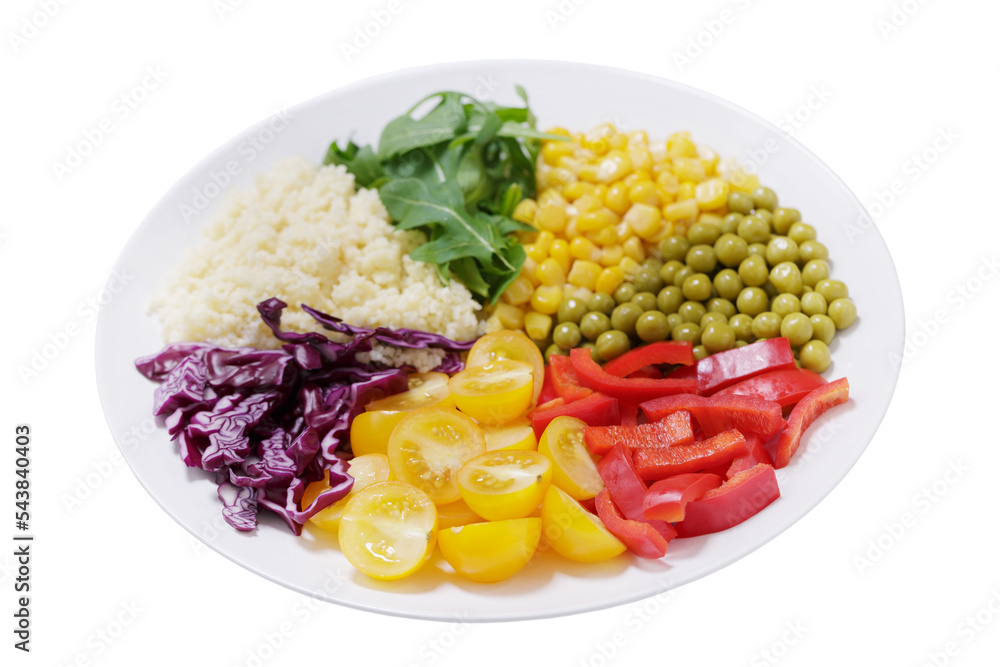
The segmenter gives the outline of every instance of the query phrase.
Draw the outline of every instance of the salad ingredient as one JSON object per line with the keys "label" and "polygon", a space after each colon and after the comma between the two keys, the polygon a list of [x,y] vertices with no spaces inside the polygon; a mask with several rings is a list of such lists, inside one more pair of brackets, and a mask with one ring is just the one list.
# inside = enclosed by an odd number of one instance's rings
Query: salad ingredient
{"label": "salad ingredient", "polygon": [[614,424],[620,421],[619,405],[617,399],[595,392],[582,399],[567,404],[563,398],[557,398],[540,406],[531,413],[532,427],[539,438],[552,420],[560,416],[574,417],[583,421],[589,425],[596,426]]}
{"label": "salad ingredient", "polygon": [[657,480],[680,474],[697,472],[729,462],[737,456],[747,452],[747,442],[739,431],[733,429],[688,445],[679,445],[670,447],[642,448],[636,450],[633,458],[636,469],[643,480]]}
{"label": "salad ingredient", "polygon": [[522,417],[499,426],[492,426],[484,425],[482,429],[486,444],[487,451],[506,450],[537,450],[537,440],[530,420],[526,417]]}
{"label": "salad ingredient", "polygon": [[457,501],[437,506],[439,531],[451,527],[481,522],[483,519],[471,510],[464,500]]}
{"label": "salad ingredient", "polygon": [[718,487],[708,491],[698,499],[686,504],[684,520],[674,524],[679,537],[692,537],[717,532],[733,527],[754,515],[777,499],[780,495],[774,470],[770,465],[763,463],[737,474]]}
{"label": "salad ingredient", "polygon": [[524,414],[531,403],[533,392],[533,367],[526,362],[501,359],[481,366],[471,366],[451,377],[449,385],[453,397],[458,408],[481,424],[502,425]]}
{"label": "salad ingredient", "polygon": [[632,425],[588,426],[584,432],[585,441],[590,452],[595,455],[604,456],[620,443],[628,452],[640,448],[671,447],[669,446],[691,444],[695,437],[692,429],[690,412],[681,410],[670,414],[658,421]]}
{"label": "salad ingredient", "polygon": [[475,582],[492,583],[506,580],[524,568],[531,560],[537,548],[542,533],[542,520],[536,517],[512,519],[474,523],[440,530],[438,534],[438,545],[445,560],[462,576]]}
{"label": "salad ingredient", "polygon": [[[478,333],[480,305],[460,282],[442,285],[433,267],[410,259],[407,254],[421,245],[425,237],[417,232],[394,229],[375,191],[355,190],[352,177],[341,167],[317,167],[304,159],[282,160],[269,171],[258,176],[254,187],[234,193],[207,224],[199,242],[188,249],[149,306],[159,320],[165,342],[202,341],[225,348],[250,347],[269,350],[282,345],[260,320],[254,305],[276,295],[291,305],[285,315],[285,326],[297,332],[319,332],[322,326],[298,305],[307,303],[324,312],[334,312],[350,322],[369,327],[407,328],[445,335],[456,340],[469,340]],[[440,363],[444,353],[431,349],[405,350],[377,343],[367,353],[372,361],[389,365],[409,364],[420,370],[431,370]]]}
{"label": "salad ingredient", "polygon": [[[373,453],[354,457],[347,463],[347,472],[355,480],[349,494],[309,518],[308,522],[326,531],[337,532],[343,511],[349,501],[360,490],[372,484],[389,480],[392,476],[388,460],[384,454]],[[330,488],[328,473],[323,479],[309,484],[303,493],[302,504],[308,506],[323,492]]]}
{"label": "salad ingredient", "polygon": [[437,531],[437,510],[430,498],[416,487],[401,481],[385,481],[368,486],[357,493],[348,503],[343,512],[338,533],[339,542],[344,555],[351,564],[366,575],[382,580],[393,580],[405,577],[420,569],[430,556],[436,543]]}
{"label": "salad ingredient", "polygon": [[617,377],[627,377],[644,367],[665,364],[674,364],[691,365],[695,363],[690,343],[685,341],[662,341],[648,344],[627,353],[605,364],[602,369],[607,373]]}
{"label": "salad ingredient", "polygon": [[706,492],[723,484],[723,477],[709,473],[687,473],[669,477],[655,482],[651,485],[643,501],[643,515],[648,519],[657,519],[672,523],[684,520],[686,505],[693,500],[702,497]]}
{"label": "salad ingredient", "polygon": [[568,402],[571,402],[585,398],[592,393],[591,389],[582,386],[570,359],[565,356],[553,356],[550,360],[547,373],[552,378],[555,394]]}
{"label": "salad ingredient", "polygon": [[598,392],[629,402],[635,403],[669,395],[695,391],[696,384],[695,380],[670,378],[661,379],[637,378],[622,378],[611,375],[592,359],[588,351],[581,348],[572,349],[570,358],[582,384]]}
{"label": "salad ingredient", "polygon": [[745,380],[736,383],[715,393],[714,396],[731,395],[744,395],[775,402],[784,407],[793,405],[812,390],[825,384],[827,381],[817,373],[807,369],[792,368],[769,371]]}
{"label": "salad ingredient", "polygon": [[553,461],[552,483],[577,500],[593,498],[604,486],[601,476],[584,443],[584,429],[588,426],[585,421],[569,416],[558,416],[551,421],[545,429],[539,441],[538,453]]}
{"label": "salad ingredient", "polygon": [[702,394],[712,394],[731,385],[764,372],[795,368],[795,360],[787,338],[780,337],[759,341],[742,347],[713,354],[699,361],[697,365],[698,381],[698,392]]}
{"label": "salad ingredient", "polygon": [[[467,366],[472,367],[483,366],[497,360],[510,360],[526,362],[532,366],[532,378],[536,379],[545,377],[545,363],[542,355],[538,348],[522,331],[499,330],[485,335],[476,340],[469,352],[467,358]],[[534,382],[532,402],[537,402],[542,386],[542,382]]]}
{"label": "salad ingredient", "polygon": [[[627,547],[631,551],[638,556],[651,559],[661,558],[665,555],[669,541],[649,523],[627,519],[613,501],[608,489],[603,489],[596,498],[596,507],[599,518],[611,533],[621,540]],[[673,533],[673,528],[669,529]]]}
{"label": "salad ingredient", "polygon": [[727,479],[732,478],[735,474],[751,468],[761,463],[765,463],[769,465],[774,465],[771,457],[763,441],[760,437],[753,435],[746,436],[747,444],[747,453],[740,455],[733,459],[726,471],[725,475]]}
{"label": "salad ingredient", "polygon": [[735,428],[746,435],[759,435],[766,440],[778,433],[785,424],[780,404],[743,395],[716,395],[705,397],[694,394],[684,394],[656,399],[639,405],[649,421],[659,420],[671,413],[683,410],[691,414],[705,434],[710,436]]}
{"label": "salad ingredient", "polygon": [[398,479],[413,485],[428,495],[435,504],[441,505],[457,501],[462,497],[457,482],[457,473],[466,462],[485,452],[485,440],[479,427],[469,416],[451,408],[431,407],[409,412],[392,432],[389,442],[388,455],[392,472]]}
{"label": "salad ingredient", "polygon": [[466,462],[458,472],[457,481],[462,498],[475,513],[490,521],[528,517],[539,505],[552,479],[552,465],[549,458],[539,452],[523,450],[500,450],[482,454]]}
{"label": "salad ingredient", "polygon": [[589,563],[607,560],[625,552],[626,546],[606,528],[600,518],[588,511],[564,491],[552,484],[543,499],[541,511],[542,529],[548,543],[556,553],[570,560]]}
{"label": "salad ingredient", "polygon": [[846,378],[841,378],[813,390],[799,401],[789,414],[787,427],[779,436],[774,464],[774,468],[782,468],[787,465],[797,449],[804,431],[822,414],[833,407],[847,402],[849,395],[849,384]]}
{"label": "salad ingredient", "polygon": [[[599,461],[598,470],[605,485],[605,489],[622,516],[629,520],[648,524],[667,541],[677,535],[672,526],[660,520],[646,517],[644,513],[644,502],[648,489],[632,462],[631,453],[617,443],[612,450]],[[609,526],[613,533],[620,534],[615,529]],[[628,539],[622,539],[628,544]]]}
{"label": "salad ingredient", "polygon": [[408,390],[368,403],[365,407],[365,411],[357,415],[351,423],[350,432],[351,449],[356,456],[371,453],[387,454],[388,442],[392,431],[408,412],[424,407],[436,406],[445,407],[454,407],[454,400],[450,394],[448,374],[429,371],[428,373],[412,373],[407,376]]}

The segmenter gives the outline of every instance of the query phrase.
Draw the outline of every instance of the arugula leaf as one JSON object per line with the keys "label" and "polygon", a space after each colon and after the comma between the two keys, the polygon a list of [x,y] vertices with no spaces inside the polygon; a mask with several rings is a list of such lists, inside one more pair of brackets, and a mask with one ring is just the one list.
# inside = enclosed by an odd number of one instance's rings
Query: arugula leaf
{"label": "arugula leaf", "polygon": [[362,147],[357,146],[353,141],[349,141],[343,150],[334,141],[330,146],[324,160],[324,164],[344,165],[355,177],[355,182],[358,187],[372,187],[377,181],[385,176],[382,166],[371,147],[367,145]]}
{"label": "arugula leaf", "polygon": [[[405,114],[387,124],[380,137],[378,152],[378,159],[384,161],[415,148],[430,146],[453,139],[464,127],[467,121],[459,93],[445,92],[432,95],[419,102]],[[415,121],[411,114],[424,103],[440,96],[441,102],[423,117]]]}

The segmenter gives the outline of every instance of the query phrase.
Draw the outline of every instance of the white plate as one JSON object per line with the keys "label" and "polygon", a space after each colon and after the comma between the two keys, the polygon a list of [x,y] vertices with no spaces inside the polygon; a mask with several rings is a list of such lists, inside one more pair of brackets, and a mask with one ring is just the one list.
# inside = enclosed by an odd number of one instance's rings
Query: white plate
{"label": "white plate", "polygon": [[[336,90],[288,110],[286,119],[270,118],[221,146],[180,179],[154,207],[124,248],[115,268],[135,277],[101,313],[97,332],[97,380],[109,426],[138,480],[169,515],[210,547],[243,566],[291,589],[342,605],[401,616],[445,620],[520,620],[583,612],[641,599],[712,573],[759,548],[805,515],[843,478],[870,442],[889,405],[899,371],[890,359],[901,352],[904,332],[902,298],[888,249],[858,200],[820,160],[772,125],[724,100],[670,81],[616,69],[547,61],[487,61],[441,65],[393,73]],[[262,526],[250,535],[231,530],[222,520],[214,482],[203,472],[186,468],[162,428],[143,440],[129,433],[152,431],[150,411],[154,386],[134,371],[133,360],[162,349],[157,323],[145,313],[148,300],[212,212],[227,166],[240,168],[228,186],[246,186],[279,158],[302,156],[321,161],[331,140],[352,136],[360,143],[375,142],[383,125],[426,94],[443,89],[461,90],[509,104],[518,103],[513,85],[524,85],[542,128],[556,124],[580,130],[610,120],[622,129],[647,129],[652,139],[688,129],[697,142],[757,165],[763,183],[775,189],[785,204],[799,208],[830,250],[833,276],[851,285],[860,316],[854,327],[837,335],[829,377],[849,377],[851,402],[819,420],[810,430],[792,464],[780,472],[781,498],[749,521],[724,533],[674,542],[661,562],[624,557],[599,565],[580,565],[546,553],[509,582],[482,586],[457,579],[438,558],[409,580],[381,584],[353,570],[331,539],[309,531],[296,538],[270,513],[262,513]],[[209,206],[186,223],[181,210]],[[253,137],[263,150],[252,150]]]}

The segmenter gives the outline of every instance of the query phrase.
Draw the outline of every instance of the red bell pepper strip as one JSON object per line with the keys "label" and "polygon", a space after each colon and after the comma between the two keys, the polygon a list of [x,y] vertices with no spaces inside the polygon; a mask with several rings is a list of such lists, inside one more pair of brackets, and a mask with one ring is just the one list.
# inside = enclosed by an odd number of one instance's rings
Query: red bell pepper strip
{"label": "red bell pepper strip", "polygon": [[806,369],[795,368],[770,371],[739,382],[715,393],[714,396],[729,395],[745,395],[776,402],[783,407],[792,406],[811,391],[828,383],[823,377],[813,371]]}
{"label": "red bell pepper strip", "polygon": [[610,532],[617,537],[636,555],[644,558],[657,559],[664,556],[669,542],[648,523],[630,520],[624,517],[619,509],[614,503],[606,487],[596,496],[596,507],[598,516]]}
{"label": "red bell pepper strip", "polygon": [[663,341],[652,343],[635,348],[604,364],[603,368],[605,372],[611,375],[622,378],[629,376],[643,367],[661,364],[679,364],[690,365],[694,364],[693,348],[691,343],[687,341]]}
{"label": "red bell pepper strip", "polygon": [[598,392],[626,401],[637,403],[657,397],[681,393],[694,393],[697,387],[697,381],[691,379],[683,380],[673,379],[621,378],[608,374],[591,358],[589,350],[582,348],[574,348],[570,353],[570,358],[582,384]]}
{"label": "red bell pepper strip", "polygon": [[685,366],[679,366],[669,373],[666,377],[672,379],[697,379],[697,365]]}
{"label": "red bell pepper strip", "polygon": [[685,410],[691,413],[706,436],[711,436],[730,429],[736,429],[745,434],[759,435],[765,440],[779,432],[784,425],[781,406],[774,402],[742,395],[722,396],[716,395],[708,397],[691,394],[668,396],[640,403],[640,406],[648,421],[657,421],[674,412]]}
{"label": "red bell pepper strip", "polygon": [[584,430],[585,442],[590,452],[596,455],[605,455],[617,444],[621,444],[629,451],[642,447],[656,448],[690,444],[695,440],[689,413],[681,411],[673,413],[661,421],[632,426],[620,425],[589,427]]}
{"label": "red bell pepper strip", "polygon": [[772,460],[770,455],[764,445],[764,443],[757,435],[746,436],[748,450],[747,454],[736,457],[725,472],[725,476],[728,480],[738,473],[751,468],[761,463],[772,465]]}
{"label": "red bell pepper strip", "polygon": [[788,418],[788,426],[780,435],[778,440],[775,457],[775,468],[781,468],[787,465],[797,449],[803,433],[818,417],[829,409],[847,402],[849,395],[849,385],[846,378],[841,378],[815,389],[800,400],[791,411]]}
{"label": "red bell pepper strip", "polygon": [[553,380],[553,373],[550,366],[546,366],[545,369],[542,387],[537,400],[537,405],[540,406],[558,397]]}
{"label": "red bell pepper strip", "polygon": [[637,404],[623,402],[619,401],[619,406],[621,417],[621,426],[634,426],[638,424],[638,417],[639,409]]}
{"label": "red bell pepper strip", "polygon": [[634,379],[638,378],[653,379],[663,379],[663,374],[659,369],[654,366],[645,366],[625,376]]}
{"label": "red bell pepper strip", "polygon": [[722,531],[743,522],[770,504],[780,496],[774,468],[766,464],[759,464],[754,467],[739,473],[715,489],[708,491],[699,499],[688,503],[685,510],[685,520],[674,524],[679,537],[692,537]]}
{"label": "red bell pepper strip", "polygon": [[648,520],[644,515],[644,501],[648,490],[645,482],[641,479],[632,462],[630,453],[618,444],[600,460],[597,466],[601,477],[613,501],[626,519],[648,523],[668,541],[676,535],[671,525],[657,519]]}
{"label": "red bell pepper strip", "polygon": [[697,365],[698,393],[705,395],[710,395],[733,384],[768,371],[795,368],[795,361],[787,338],[779,337],[770,339],[760,340],[751,344],[710,355],[700,360]]}
{"label": "red bell pepper strip", "polygon": [[690,502],[696,500],[710,490],[719,487],[723,482],[723,478],[717,475],[708,473],[689,473],[670,477],[656,482],[649,487],[643,503],[643,514],[646,519],[658,519],[672,523],[684,520],[686,505]]}
{"label": "red bell pepper strip", "polygon": [[730,430],[710,438],[687,445],[678,445],[669,447],[639,448],[634,451],[633,460],[640,477],[645,480],[659,480],[678,474],[698,472],[732,461],[735,457],[745,454],[747,444],[742,434],[736,430]]}
{"label": "red bell pepper strip", "polygon": [[540,438],[546,427],[555,417],[566,415],[578,418],[592,426],[603,426],[620,423],[620,416],[617,399],[595,392],[584,398],[567,404],[563,399],[558,398],[534,410],[531,414],[532,424],[536,437]]}
{"label": "red bell pepper strip", "polygon": [[551,374],[554,388],[557,396],[562,397],[568,403],[584,398],[592,393],[591,389],[581,386],[576,372],[569,357],[560,355],[551,355],[547,375]]}

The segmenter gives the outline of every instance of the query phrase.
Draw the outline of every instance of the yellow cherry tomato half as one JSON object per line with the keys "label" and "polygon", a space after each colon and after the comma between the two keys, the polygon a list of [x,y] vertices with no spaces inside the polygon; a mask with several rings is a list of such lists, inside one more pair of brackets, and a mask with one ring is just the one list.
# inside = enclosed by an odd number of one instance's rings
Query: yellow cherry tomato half
{"label": "yellow cherry tomato half", "polygon": [[524,414],[530,406],[532,400],[533,372],[531,365],[525,362],[509,360],[497,360],[481,366],[469,367],[451,377],[450,382],[451,393],[459,410],[481,423],[495,425],[505,424]]}
{"label": "yellow cherry tomato half", "polygon": [[[392,476],[387,455],[374,453],[355,457],[348,462],[347,471],[354,481],[349,494],[310,517],[309,522],[324,530],[337,532],[344,508],[353,496],[362,489],[372,484],[389,480]],[[329,488],[329,471],[324,478],[307,486],[303,494],[301,505],[307,507],[323,491]]]}
{"label": "yellow cherry tomato half", "polygon": [[551,459],[554,465],[553,484],[561,489],[577,500],[583,500],[595,497],[605,485],[584,441],[584,430],[587,424],[579,419],[567,416],[559,416],[552,420],[546,428],[539,441],[538,451]]}
{"label": "yellow cherry tomato half", "polygon": [[506,449],[529,450],[537,450],[538,442],[531,423],[525,416],[502,425],[497,426],[483,425],[482,429],[486,442],[487,451],[492,451]]}
{"label": "yellow cherry tomato half", "polygon": [[416,572],[427,560],[435,547],[437,532],[437,513],[435,505],[428,496],[414,486],[398,481],[385,481],[368,486],[355,494],[344,509],[338,534],[341,549],[349,562],[360,571],[376,579],[387,580],[399,579]]}
{"label": "yellow cherry tomato half", "polygon": [[396,425],[409,413],[402,411],[366,411],[357,415],[351,423],[350,432],[350,443],[352,451],[356,456],[378,453],[387,455],[389,438]]}
{"label": "yellow cherry tomato half", "polygon": [[452,408],[430,407],[407,413],[391,434],[388,447],[388,456],[391,470],[396,477],[417,487],[429,496],[435,504],[442,505],[457,501],[462,497],[457,484],[457,473],[465,462],[485,452],[485,439],[478,425],[468,416]]}
{"label": "yellow cherry tomato half", "polygon": [[483,521],[483,518],[474,512],[465,501],[460,499],[454,502],[438,506],[438,512],[439,530]]}
{"label": "yellow cherry tomato half", "polygon": [[475,513],[490,521],[526,517],[538,507],[552,479],[552,465],[547,457],[535,451],[517,450],[498,450],[477,456],[463,465],[458,474],[458,484],[462,497]]}
{"label": "yellow cherry tomato half", "polygon": [[435,372],[413,373],[408,376],[408,390],[368,403],[365,407],[365,411],[355,417],[351,424],[350,435],[351,449],[356,456],[372,453],[386,454],[388,450],[388,441],[392,431],[408,412],[425,407],[454,407],[450,394],[448,374]]}
{"label": "yellow cherry tomato half", "polygon": [[540,539],[542,521],[538,518],[521,518],[470,524],[441,530],[438,536],[438,545],[446,561],[462,576],[476,582],[491,583],[508,579],[526,566],[536,551]]}
{"label": "yellow cherry tomato half", "polygon": [[545,368],[544,359],[537,345],[522,331],[501,330],[481,336],[469,351],[466,363],[468,367],[482,366],[494,361],[504,359],[522,361],[531,365],[533,372],[533,387],[531,403],[536,403],[542,388]]}
{"label": "yellow cherry tomato half", "polygon": [[564,491],[553,485],[548,490],[542,503],[541,518],[543,532],[548,543],[555,552],[568,559],[580,562],[597,562],[612,558],[624,552],[627,547],[607,529],[596,515],[590,513]]}

